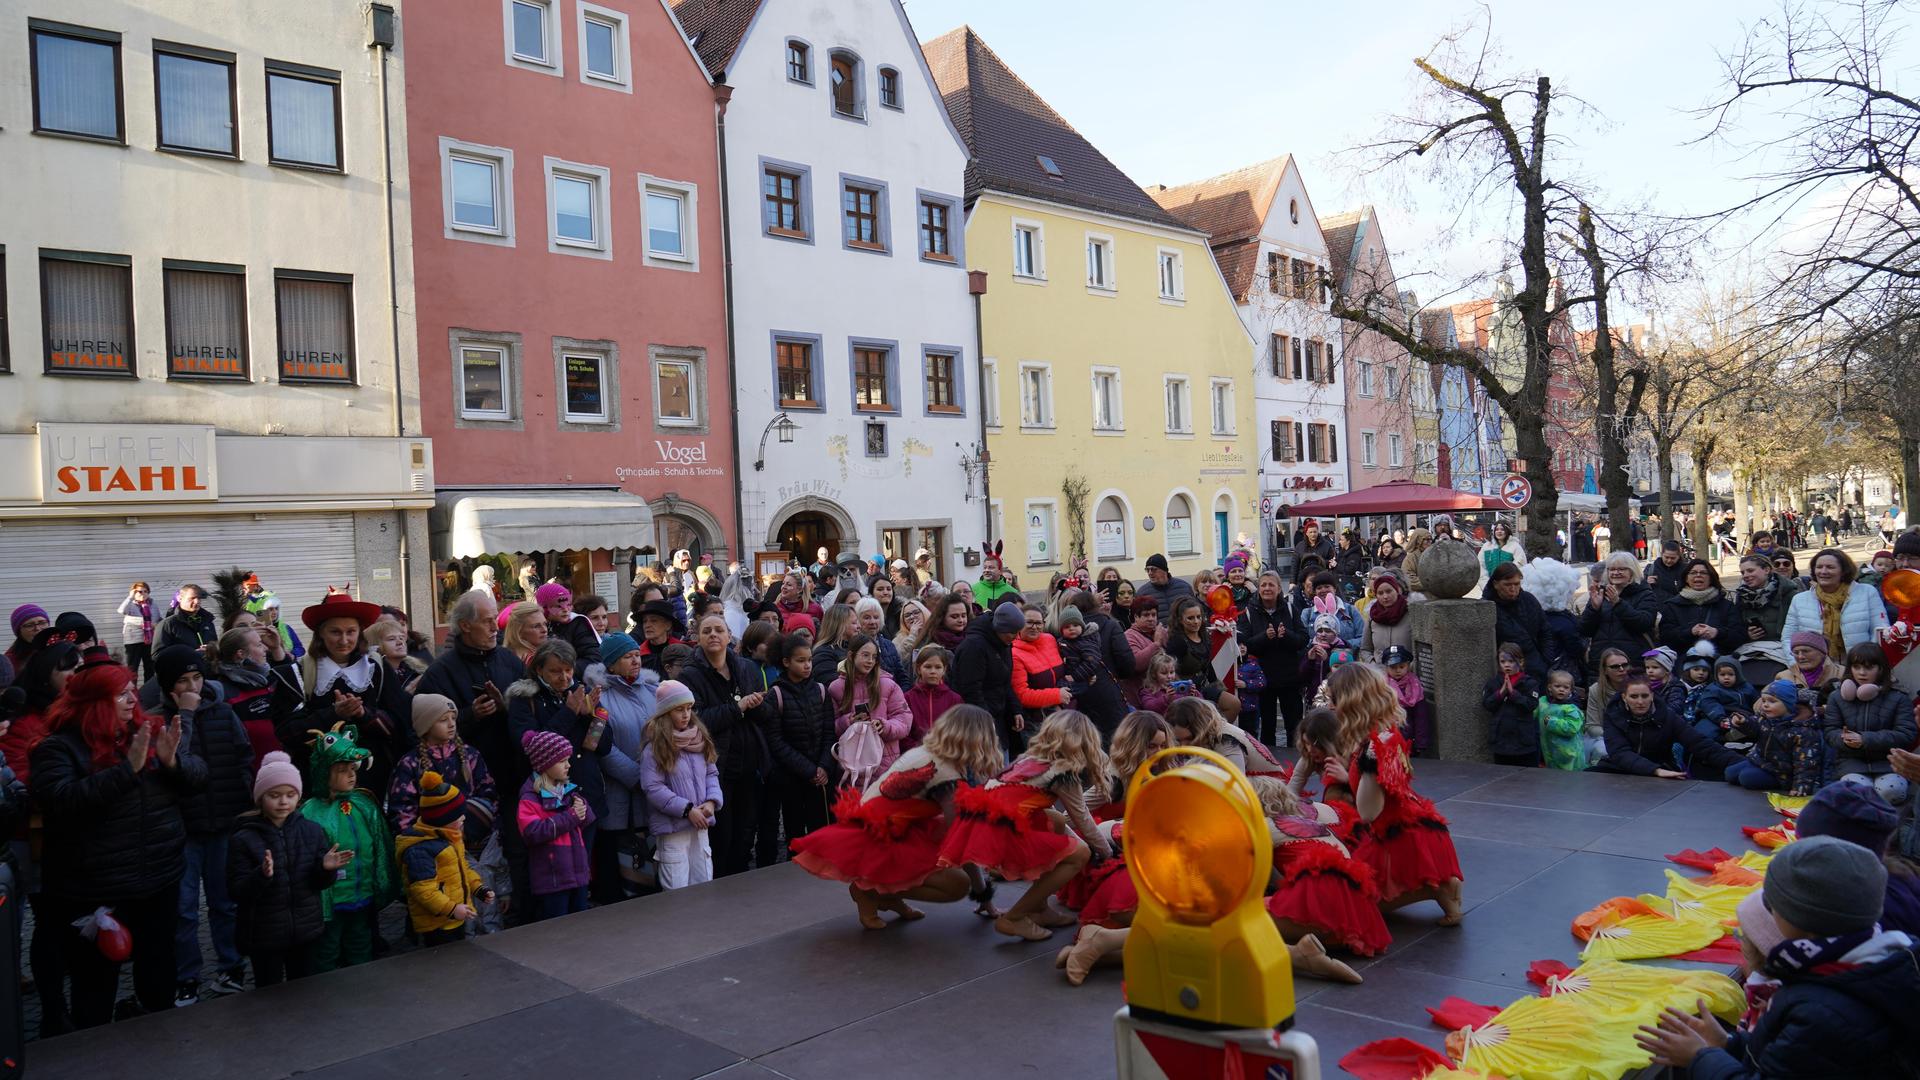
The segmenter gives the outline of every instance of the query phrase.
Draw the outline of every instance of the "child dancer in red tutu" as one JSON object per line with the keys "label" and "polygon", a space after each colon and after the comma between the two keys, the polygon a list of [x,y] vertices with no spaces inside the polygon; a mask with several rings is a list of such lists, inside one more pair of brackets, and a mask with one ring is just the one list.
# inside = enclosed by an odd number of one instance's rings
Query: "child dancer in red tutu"
{"label": "child dancer in red tutu", "polygon": [[1403,713],[1397,696],[1379,667],[1358,662],[1340,667],[1328,678],[1328,694],[1339,723],[1338,757],[1346,762],[1345,771],[1361,819],[1367,822],[1354,855],[1374,871],[1384,908],[1391,910],[1425,900],[1435,900],[1444,911],[1439,925],[1452,926],[1461,922],[1461,872],[1446,820],[1431,803],[1413,790],[1409,747],[1401,731]]}
{"label": "child dancer in red tutu", "polygon": [[[1066,970],[1069,983],[1080,985],[1100,957],[1119,950],[1139,899],[1124,859],[1114,858],[1089,866],[1060,889],[1060,898],[1065,905],[1079,912],[1080,926],[1074,943],[1058,952],[1055,966]],[[1172,745],[1169,724],[1156,712],[1141,710],[1129,714],[1114,733],[1105,788],[1110,800],[1092,812],[1115,848],[1125,844],[1121,823],[1129,781],[1148,757]]]}
{"label": "child dancer in red tutu", "polygon": [[[1266,904],[1285,940],[1318,950],[1322,941],[1364,957],[1377,955],[1391,943],[1391,935],[1382,917],[1374,875],[1367,865],[1352,858],[1330,827],[1338,819],[1326,804],[1302,803],[1285,784],[1265,776],[1250,778],[1272,825],[1273,865],[1280,881]],[[1323,971],[1312,972],[1335,980],[1357,983],[1362,980],[1346,965],[1329,959]]]}
{"label": "child dancer in red tutu", "polygon": [[[1085,714],[1070,709],[1056,711],[1047,718],[1023,755],[983,789],[962,788],[955,799],[956,817],[939,852],[939,866],[957,867],[972,864],[1006,879],[1032,881],[1025,895],[994,922],[997,932],[1033,941],[1046,940],[1053,928],[1074,925],[1077,917],[1048,903],[1051,896],[1084,868],[1095,852],[1102,860],[1113,856],[1109,838],[1098,830],[1087,808],[1086,789],[1093,787],[1097,801],[1104,803],[1108,762],[1098,731]],[[1063,815],[1072,832],[1058,832],[1052,811]]]}
{"label": "child dancer in red tutu", "polygon": [[879,912],[893,912],[901,922],[923,917],[907,901],[952,902],[968,896],[980,902],[982,914],[998,914],[990,908],[991,892],[974,868],[939,863],[940,847],[952,818],[956,790],[998,774],[1004,766],[996,724],[990,712],[961,704],[941,715],[919,745],[901,754],[864,792],[844,788],[835,811],[836,822],[793,841],[793,861],[819,878],[847,882],[862,926],[873,931],[887,927]]}
{"label": "child dancer in red tutu", "polygon": [[1284,782],[1287,771],[1267,747],[1241,728],[1225,719],[1214,705],[1201,698],[1179,698],[1168,707],[1166,718],[1177,744],[1212,750],[1226,758],[1248,776],[1270,775]]}

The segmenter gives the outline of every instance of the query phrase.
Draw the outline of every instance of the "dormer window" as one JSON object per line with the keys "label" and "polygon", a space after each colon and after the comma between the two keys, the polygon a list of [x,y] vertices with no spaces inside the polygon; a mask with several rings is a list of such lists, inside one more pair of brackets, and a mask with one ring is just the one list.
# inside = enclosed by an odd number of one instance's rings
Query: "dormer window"
{"label": "dormer window", "polygon": [[834,114],[859,120],[864,117],[864,103],[861,82],[861,67],[859,59],[846,51],[835,51],[830,57],[830,90]]}

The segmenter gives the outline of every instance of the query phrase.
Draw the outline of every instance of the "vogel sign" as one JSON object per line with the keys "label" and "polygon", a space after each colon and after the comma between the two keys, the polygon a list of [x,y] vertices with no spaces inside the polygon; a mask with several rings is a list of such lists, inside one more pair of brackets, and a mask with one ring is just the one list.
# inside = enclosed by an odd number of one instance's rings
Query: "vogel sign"
{"label": "vogel sign", "polygon": [[37,424],[40,443],[41,502],[64,504],[212,501],[218,498],[214,429],[210,426],[164,425],[72,424]]}

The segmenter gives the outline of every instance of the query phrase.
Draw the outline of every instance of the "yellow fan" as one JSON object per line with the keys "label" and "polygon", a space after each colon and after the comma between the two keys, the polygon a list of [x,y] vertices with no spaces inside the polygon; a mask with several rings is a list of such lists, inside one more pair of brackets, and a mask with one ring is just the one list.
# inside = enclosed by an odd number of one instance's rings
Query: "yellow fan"
{"label": "yellow fan", "polygon": [[1513,1003],[1481,1026],[1452,1032],[1446,1039],[1447,1052],[1462,1068],[1530,1080],[1613,1080],[1650,1063],[1650,1056],[1634,1043],[1635,1022],[1604,1018],[1563,998],[1528,997]]}
{"label": "yellow fan", "polygon": [[1738,1018],[1747,1006],[1741,986],[1719,972],[1652,967],[1605,959],[1589,960],[1564,976],[1550,977],[1542,993],[1601,1016],[1637,1024],[1650,1023],[1669,1005],[1692,1012],[1697,1000],[1705,999],[1714,1014],[1730,1021]]}
{"label": "yellow fan", "polygon": [[1811,796],[1791,796],[1776,792],[1770,792],[1767,797],[1770,806],[1779,813],[1789,817],[1797,817],[1800,812],[1811,800]]}
{"label": "yellow fan", "polygon": [[1420,1080],[1497,1080],[1493,1075],[1485,1072],[1455,1067],[1441,1067],[1426,1073]]}
{"label": "yellow fan", "polygon": [[1616,915],[1610,913],[1596,925],[1581,955],[1583,961],[1597,959],[1631,960],[1673,956],[1705,947],[1725,935],[1725,929],[1718,922],[1709,920],[1679,920],[1657,915]]}
{"label": "yellow fan", "polygon": [[1708,920],[1724,927],[1734,920],[1736,908],[1756,886],[1694,882],[1671,870],[1667,870],[1668,887],[1665,896],[1642,894],[1636,899],[1656,911],[1677,920]]}

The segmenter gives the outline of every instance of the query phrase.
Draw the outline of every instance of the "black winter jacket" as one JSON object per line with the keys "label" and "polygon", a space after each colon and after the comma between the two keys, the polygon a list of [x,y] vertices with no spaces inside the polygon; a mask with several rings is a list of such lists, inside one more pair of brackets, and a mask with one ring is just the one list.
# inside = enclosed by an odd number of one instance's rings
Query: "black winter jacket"
{"label": "black winter jacket", "polygon": [[721,777],[735,780],[766,775],[770,764],[762,730],[773,707],[770,699],[749,710],[742,710],[735,700],[764,690],[765,676],[755,663],[732,652],[725,655],[729,675],[724,676],[711,665],[703,651],[696,651],[695,657],[683,667],[679,680],[695,694],[695,711],[713,738],[718,755],[718,767]]}
{"label": "black winter jacket", "polygon": [[550,636],[567,642],[576,652],[576,679],[584,673],[587,667],[600,662],[599,641],[590,622],[583,616],[575,614],[564,624],[548,621]]}
{"label": "black winter jacket", "polygon": [[1578,618],[1567,610],[1544,611],[1546,635],[1542,642],[1544,657],[1549,670],[1562,670],[1571,674],[1577,687],[1589,685],[1586,645],[1580,634]]}
{"label": "black winter jacket", "polygon": [[151,650],[151,655],[156,655],[166,648],[175,645],[185,645],[196,649],[216,642],[219,635],[218,623],[211,611],[204,607],[192,613],[177,609],[162,619],[155,629]]}
{"label": "black winter jacket", "polygon": [[825,770],[830,778],[837,773],[837,764],[832,754],[836,739],[834,718],[821,685],[811,679],[796,685],[783,676],[769,691],[769,709],[764,712],[764,736],[771,756],[774,773],[782,783],[797,786],[810,784],[817,770]]}
{"label": "black winter jacket", "polygon": [[[1841,763],[1863,761],[1879,767],[1876,771],[1887,771],[1889,752],[1893,748],[1910,749],[1920,737],[1912,698],[1906,692],[1884,685],[1872,701],[1848,700],[1837,689],[1827,700],[1823,709],[1824,739]],[[1845,732],[1850,730],[1862,736],[1860,748],[1847,747],[1842,740]]]}
{"label": "black winter jacket", "polygon": [[[567,739],[575,751],[569,779],[578,789],[597,820],[607,817],[606,783],[599,761],[614,748],[610,732],[603,732],[597,750],[584,750],[584,740],[593,719],[591,713],[583,716],[568,708],[564,695],[557,694],[535,677],[528,677],[507,689],[509,732],[516,749],[527,732],[536,730],[558,733]],[[530,765],[522,764],[523,777],[531,773]]]}
{"label": "black winter jacket", "polygon": [[[183,743],[206,765],[208,782],[204,790],[182,797],[179,808],[189,836],[214,836],[230,831],[236,818],[252,809],[253,757],[250,739],[238,716],[222,697],[220,684],[209,681],[204,684],[203,699],[197,710],[183,721]],[[170,721],[177,713],[170,700],[163,707],[163,715]]]}
{"label": "black winter jacket", "polygon": [[1920,964],[1910,946],[1852,970],[1831,975],[1795,977],[1784,982],[1750,1032],[1732,1032],[1723,1049],[1710,1049],[1697,1056],[1689,1074],[1695,1080],[1744,1080],[1767,1077],[1899,1078],[1920,1075],[1920,1030],[1914,1023],[1914,1003],[1920,999]]}
{"label": "black winter jacket", "polygon": [[993,628],[991,614],[977,616],[969,624],[955,653],[953,678],[949,682],[966,703],[983,708],[995,717],[1005,735],[1011,732],[1013,719],[1019,711],[1012,689],[1012,655],[1010,643],[1002,641]]}
{"label": "black winter jacket", "polygon": [[1684,587],[1686,564],[1684,560],[1671,567],[1664,566],[1658,558],[1645,564],[1642,576],[1643,583],[1655,592],[1662,599],[1677,595],[1680,589]]}
{"label": "black winter jacket", "polygon": [[[417,686],[415,694],[432,693],[449,697],[458,709],[457,730],[461,740],[479,752],[502,793],[516,791],[529,773],[525,760],[511,734],[505,708],[485,718],[474,715],[473,706],[489,681],[502,693],[526,675],[523,663],[509,651],[498,646],[479,651],[457,640],[435,659]],[[513,814],[503,813],[503,820],[512,820]]]}
{"label": "black winter jacket", "polygon": [[50,733],[31,753],[30,788],[33,801],[44,817],[45,836],[42,872],[43,890],[55,896],[86,903],[110,903],[146,897],[179,881],[184,871],[185,825],[180,812],[180,798],[205,789],[208,770],[183,739],[173,769],[162,768],[151,750],[146,768],[137,776],[124,758],[96,769],[90,751],[78,732],[70,728]]}
{"label": "black winter jacket", "polygon": [[[226,872],[229,894],[238,905],[237,945],[243,953],[287,951],[318,939],[324,928],[321,894],[334,882],[337,872],[325,869],[322,860],[332,845],[323,827],[296,812],[277,828],[257,811],[241,816],[230,841]],[[269,877],[261,873],[265,852],[273,854],[273,874]]]}
{"label": "black winter jacket", "polygon": [[[297,765],[304,767],[307,755],[307,727],[304,713],[305,695],[299,690],[297,669],[289,660],[262,668],[253,667],[242,669],[237,665],[223,664],[217,676],[223,699],[233,709],[243,725],[254,724],[249,732],[271,732]],[[268,751],[255,745],[256,759]],[[250,733],[249,742],[256,741]]]}
{"label": "black winter jacket", "polygon": [[[1241,614],[1237,627],[1239,642],[1260,664],[1269,686],[1291,686],[1300,683],[1299,669],[1305,642],[1298,629],[1301,618],[1308,605],[1301,593],[1295,590],[1278,598],[1271,613],[1262,607],[1257,597]],[[1281,631],[1280,636],[1269,638],[1266,631],[1270,625]]]}
{"label": "black winter jacket", "polygon": [[1631,582],[1621,589],[1620,600],[1610,603],[1591,597],[1580,618],[1580,633],[1589,640],[1588,661],[1590,670],[1601,671],[1600,656],[1608,648],[1619,648],[1635,661],[1649,648],[1658,617],[1658,595],[1643,584]]}
{"label": "black winter jacket", "polygon": [[1539,684],[1529,675],[1522,675],[1511,694],[1503,697],[1499,694],[1506,677],[1496,672],[1483,686],[1482,709],[1489,714],[1489,752],[1501,756],[1539,756],[1539,723],[1535,716],[1535,708],[1540,698]]}
{"label": "black winter jacket", "polygon": [[[1110,736],[1117,728],[1127,711],[1127,705],[1113,672],[1108,665],[1105,648],[1090,624],[1083,628],[1082,636],[1072,641],[1060,636],[1056,641],[1075,708],[1086,714],[1103,734]],[[1127,651],[1131,668],[1131,650]]]}
{"label": "black winter jacket", "polygon": [[1142,673],[1136,671],[1132,652],[1125,639],[1126,627],[1111,616],[1102,612],[1096,611],[1085,617],[1089,636],[1094,630],[1098,631],[1103,660],[1111,675],[1122,680],[1136,677]]}
{"label": "black winter jacket", "polygon": [[1604,719],[1604,742],[1608,753],[1597,771],[1653,776],[1658,769],[1679,770],[1673,756],[1673,745],[1678,742],[1686,750],[1689,761],[1722,771],[1742,756],[1697,731],[1669,709],[1657,694],[1647,717],[1636,717],[1630,713],[1622,696],[1616,695],[1607,707]]}
{"label": "black winter jacket", "polygon": [[1699,604],[1676,594],[1660,599],[1658,641],[1683,656],[1700,640],[1691,632],[1696,624],[1705,623],[1717,631],[1713,641],[1717,655],[1731,655],[1734,649],[1748,641],[1744,618],[1735,600],[1723,591],[1716,599]]}
{"label": "black winter jacket", "polygon": [[1512,643],[1518,645],[1525,655],[1525,673],[1538,683],[1545,684],[1549,669],[1546,657],[1549,632],[1544,610],[1534,596],[1522,589],[1512,601],[1504,601],[1499,598],[1494,584],[1490,582],[1483,591],[1483,598],[1496,604],[1496,642],[1501,644]]}

